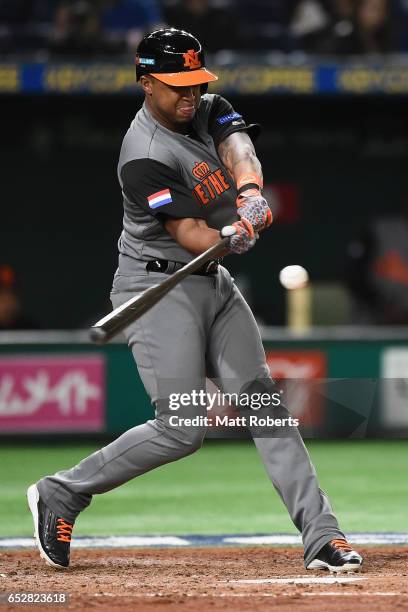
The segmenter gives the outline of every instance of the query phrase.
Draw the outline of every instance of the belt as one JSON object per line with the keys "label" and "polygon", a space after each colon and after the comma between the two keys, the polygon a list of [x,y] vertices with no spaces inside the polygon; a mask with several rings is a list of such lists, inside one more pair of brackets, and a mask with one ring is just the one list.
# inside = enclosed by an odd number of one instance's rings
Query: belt
{"label": "belt", "polygon": [[[146,270],[149,271],[159,272],[167,274],[172,274],[184,266],[185,264],[180,262],[176,262],[158,259],[147,262],[146,266]],[[218,272],[219,260],[211,260],[191,274],[205,276],[210,276],[214,275]]]}

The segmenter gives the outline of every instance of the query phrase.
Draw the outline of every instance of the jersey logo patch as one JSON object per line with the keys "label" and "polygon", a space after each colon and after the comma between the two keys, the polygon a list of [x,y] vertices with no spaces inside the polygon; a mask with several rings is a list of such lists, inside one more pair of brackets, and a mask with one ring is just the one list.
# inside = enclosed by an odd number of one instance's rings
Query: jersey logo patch
{"label": "jersey logo patch", "polygon": [[185,61],[184,66],[189,68],[192,69],[196,69],[201,67],[201,62],[199,58],[198,53],[194,50],[192,49],[187,51],[187,52],[183,54],[183,57]]}
{"label": "jersey logo patch", "polygon": [[172,198],[169,189],[165,189],[150,195],[147,197],[148,203],[150,208],[154,209],[172,202]]}
{"label": "jersey logo patch", "polygon": [[235,112],[217,118],[217,122],[221,125],[223,125],[235,119],[242,119],[242,115],[236,112]]}
{"label": "jersey logo patch", "polygon": [[209,166],[208,163],[204,162],[195,162],[195,164],[192,170],[192,175],[193,173],[194,177],[200,180],[204,179],[211,171]]}

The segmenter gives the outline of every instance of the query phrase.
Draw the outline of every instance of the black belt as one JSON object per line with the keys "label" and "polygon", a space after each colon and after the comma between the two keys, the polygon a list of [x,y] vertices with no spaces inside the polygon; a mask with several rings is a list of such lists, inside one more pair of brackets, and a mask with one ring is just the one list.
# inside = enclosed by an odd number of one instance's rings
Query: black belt
{"label": "black belt", "polygon": [[[147,262],[146,267],[147,271],[159,272],[167,274],[172,274],[184,266],[185,264],[180,262],[176,262],[158,259]],[[218,271],[219,261],[217,260],[211,260],[194,272],[192,274],[196,275],[207,276],[215,275]]]}

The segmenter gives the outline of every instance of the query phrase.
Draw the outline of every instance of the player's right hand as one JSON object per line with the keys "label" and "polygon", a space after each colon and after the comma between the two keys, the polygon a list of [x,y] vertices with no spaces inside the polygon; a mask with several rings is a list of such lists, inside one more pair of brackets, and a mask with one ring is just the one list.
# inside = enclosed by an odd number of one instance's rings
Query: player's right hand
{"label": "player's right hand", "polygon": [[254,245],[258,236],[255,232],[251,224],[247,219],[244,218],[232,224],[235,229],[236,229],[236,233],[230,238],[229,247],[229,251],[236,254],[242,254],[246,252],[251,249]]}
{"label": "player's right hand", "polygon": [[261,231],[271,225],[273,217],[269,206],[266,200],[259,191],[252,189],[244,192],[237,197],[237,211],[242,220],[245,219],[250,222],[255,231]]}

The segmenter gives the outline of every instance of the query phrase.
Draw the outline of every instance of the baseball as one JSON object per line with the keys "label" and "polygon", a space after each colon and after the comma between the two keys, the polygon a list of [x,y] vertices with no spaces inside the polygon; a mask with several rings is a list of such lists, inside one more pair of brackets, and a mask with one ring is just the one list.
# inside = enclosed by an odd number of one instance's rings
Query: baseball
{"label": "baseball", "polygon": [[305,286],[308,282],[309,276],[305,268],[299,265],[291,265],[287,266],[280,271],[279,278],[280,282],[284,288],[288,290],[292,290],[301,288]]}

